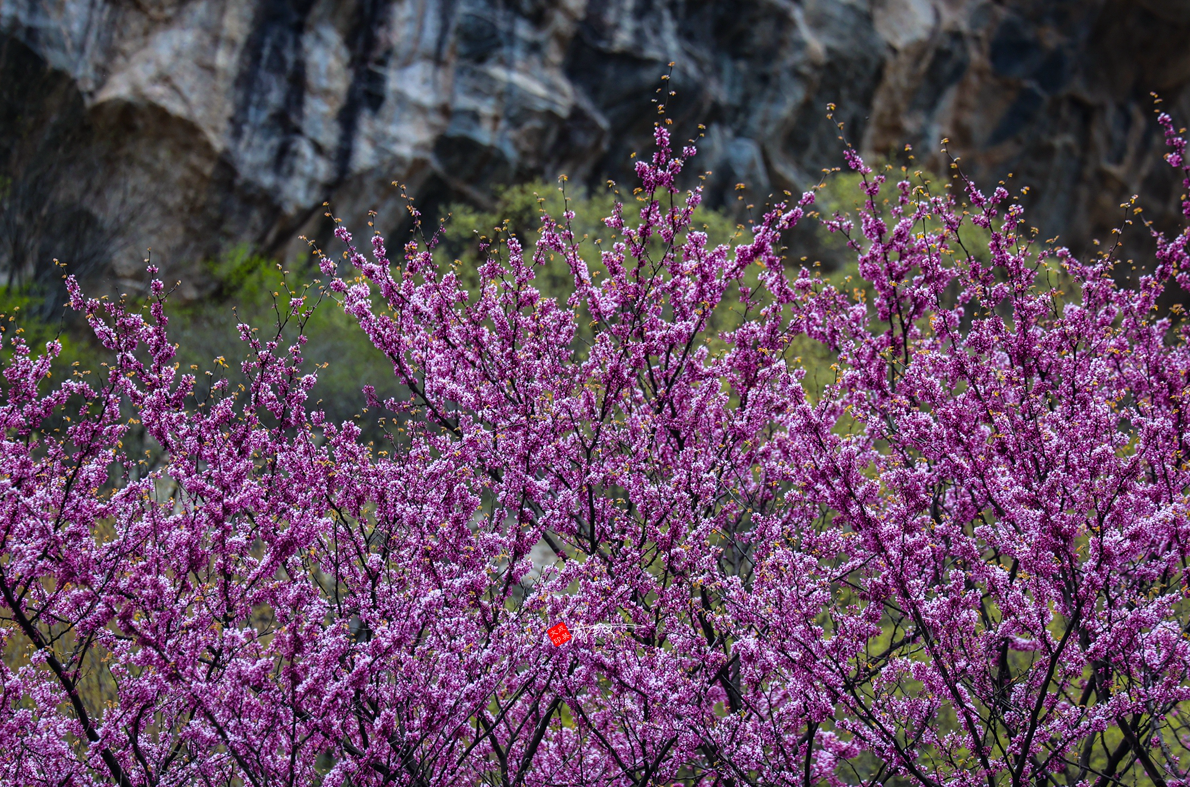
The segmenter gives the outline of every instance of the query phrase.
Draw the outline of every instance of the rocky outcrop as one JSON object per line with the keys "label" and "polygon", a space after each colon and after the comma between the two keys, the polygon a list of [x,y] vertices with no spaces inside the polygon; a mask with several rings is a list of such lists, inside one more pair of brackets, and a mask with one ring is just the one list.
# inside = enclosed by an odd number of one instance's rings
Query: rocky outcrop
{"label": "rocky outcrop", "polygon": [[[91,179],[75,195],[98,224],[120,225],[107,265],[120,277],[137,277],[145,246],[173,273],[239,243],[286,256],[306,250],[298,235],[320,232],[324,200],[359,227],[368,209],[377,209],[389,227],[402,220],[403,202],[391,182],[402,181],[429,212],[448,200],[485,201],[493,184],[563,173],[597,188],[607,179],[630,181],[629,155],[648,148],[660,78],[674,62],[669,114],[680,136],[703,132],[700,159],[712,201],[728,202],[740,181],[758,195],[806,188],[842,159],[836,129],[825,119],[825,105],[835,103],[849,137],[876,154],[894,153],[912,142],[921,161],[937,166],[942,136],[967,172],[988,182],[1008,177],[1033,186],[1033,220],[1047,235],[1104,234],[1121,219],[1120,200],[1142,190],[1157,221],[1171,220],[1178,184],[1163,168],[1149,91],[1159,91],[1176,115],[1190,117],[1185,86],[1190,77],[1190,0],[508,0],[0,0],[1,79],[8,84],[55,84],[55,90],[31,91],[0,119],[0,137],[65,122],[59,106],[73,106],[68,174],[85,165]],[[28,148],[6,143],[6,156],[29,159]]]}

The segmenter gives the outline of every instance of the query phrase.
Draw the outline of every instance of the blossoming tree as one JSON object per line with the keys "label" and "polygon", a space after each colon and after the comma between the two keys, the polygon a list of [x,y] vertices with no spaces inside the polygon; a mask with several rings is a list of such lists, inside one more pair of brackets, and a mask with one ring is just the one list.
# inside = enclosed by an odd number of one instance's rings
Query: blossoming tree
{"label": "blossoming tree", "polygon": [[[1190,622],[1186,568],[1190,542],[1185,394],[1190,373],[1186,326],[1155,308],[1166,287],[1188,288],[1187,231],[1162,239],[1152,271],[1127,287],[1113,280],[1110,256],[1089,263],[1035,243],[1011,194],[890,182],[848,153],[865,186],[858,225],[839,215],[827,223],[850,238],[864,286],[848,292],[783,259],[780,233],[806,217],[814,195],[772,206],[742,246],[710,248],[690,219],[700,192],[680,193],[674,181],[694,149],[673,150],[666,124],[658,124],[653,158],[638,164],[642,199],[606,219],[614,240],[597,267],[585,262],[565,217],[547,218],[534,250],[511,238],[487,248],[478,291],[466,292],[426,245],[411,241],[394,258],[376,235],[367,254],[339,227],[345,253],[320,257],[328,291],[387,357],[408,398],[366,401],[383,415],[388,444],[368,445],[354,423],[330,424],[306,398],[316,378],[301,349],[242,325],[245,385],[218,378],[207,396],[173,361],[162,282],[153,280],[148,310],[87,298],[71,280],[71,299],[111,356],[103,378],[60,377],[53,342],[40,355],[10,334],[0,414],[0,782],[23,785],[576,785],[1048,784],[1189,783]],[[574,292],[564,302],[535,290],[534,274],[552,255],[571,266]],[[826,386],[810,387],[797,354],[819,344],[837,361]],[[280,322],[301,327],[316,302],[295,297]],[[991,233],[987,250],[967,250],[959,230],[973,224]],[[1185,145],[1165,116],[1173,166],[1185,169]]]}

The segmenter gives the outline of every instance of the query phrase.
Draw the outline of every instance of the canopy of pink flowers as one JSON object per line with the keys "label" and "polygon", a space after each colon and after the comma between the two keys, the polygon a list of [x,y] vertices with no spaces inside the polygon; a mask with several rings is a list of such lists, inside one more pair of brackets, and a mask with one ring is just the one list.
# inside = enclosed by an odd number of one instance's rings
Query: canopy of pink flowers
{"label": "canopy of pink flowers", "polygon": [[[294,300],[281,322],[301,326],[312,308],[344,308],[386,357],[408,397],[367,403],[392,439],[369,445],[354,422],[328,423],[308,397],[320,360],[243,325],[245,386],[217,378],[208,396],[174,362],[162,283],[154,280],[146,312],[87,298],[72,280],[71,299],[110,356],[105,378],[74,377],[54,364],[56,344],[34,350],[9,333],[0,421],[0,783],[16,785],[378,785],[539,787],[573,785],[1047,784],[1188,783],[1190,664],[1187,327],[1158,300],[1190,287],[1189,233],[1160,238],[1146,275],[1118,284],[1110,255],[1088,262],[1035,241],[1016,200],[1002,187],[987,195],[960,178],[954,190],[890,181],[849,152],[849,165],[863,176],[865,204],[857,216],[825,219],[849,239],[863,283],[847,292],[783,256],[781,235],[812,211],[813,193],[769,207],[744,245],[711,248],[690,217],[701,196],[674,186],[694,147],[676,153],[663,123],[652,158],[638,165],[642,199],[615,209],[600,266],[586,262],[564,216],[545,218],[539,243],[526,250],[513,238],[487,247],[479,291],[466,292],[425,243],[409,242],[393,256],[377,234],[365,253],[341,226],[346,252],[320,257],[326,297]],[[575,286],[565,302],[534,289],[535,270],[553,255],[569,263]],[[797,353],[816,343],[836,361],[824,388],[812,390]],[[959,232],[974,225],[991,237],[986,249],[967,250]],[[1184,168],[1184,143],[1165,116],[1173,167]],[[707,330],[712,313],[732,313],[728,330]]]}

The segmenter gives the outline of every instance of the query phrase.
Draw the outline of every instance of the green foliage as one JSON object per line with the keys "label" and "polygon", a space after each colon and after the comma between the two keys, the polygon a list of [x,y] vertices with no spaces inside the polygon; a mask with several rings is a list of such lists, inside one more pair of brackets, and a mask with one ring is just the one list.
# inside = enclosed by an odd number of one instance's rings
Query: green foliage
{"label": "green foliage", "polygon": [[[285,320],[292,297],[319,298],[319,290],[297,285],[308,273],[307,267],[294,260],[294,273],[272,260],[240,248],[204,264],[207,281],[213,285],[210,297],[191,302],[171,302],[168,309],[170,334],[177,346],[180,370],[198,375],[200,396],[218,377],[227,376],[235,383],[245,382],[239,366],[248,351],[235,328],[240,322],[253,326],[261,337],[289,344],[297,338],[297,320]],[[530,255],[539,236],[543,211],[559,218],[568,208],[576,214],[570,225],[579,243],[579,253],[597,277],[605,273],[599,254],[616,240],[602,220],[612,212],[615,199],[625,200],[628,214],[639,197],[621,194],[612,188],[587,195],[564,191],[560,185],[540,181],[497,189],[491,209],[483,210],[466,205],[451,206],[434,253],[441,265],[454,265],[466,289],[477,289],[481,242],[500,248],[514,235]],[[395,383],[388,360],[335,304],[328,301],[319,305],[305,327],[305,357],[328,361],[311,396],[334,422],[361,416],[364,405],[362,386],[373,385],[380,398],[408,395]],[[76,363],[77,373],[100,372],[89,330],[81,323],[67,331],[34,315],[35,296],[0,287],[0,314],[7,330],[22,336],[37,351],[55,337],[63,344],[63,367]],[[708,234],[708,248],[749,242],[751,234],[726,213],[699,206],[692,225]],[[818,343],[797,339],[792,353],[807,369],[806,387],[814,394],[834,378],[833,357]],[[550,254],[538,268],[534,284],[544,295],[564,301],[574,289],[571,274],[563,258]],[[729,298],[711,317],[706,331],[712,352],[723,344],[717,335],[743,321],[737,303]],[[831,180],[823,192],[827,206],[843,206],[846,193],[859,194],[857,177],[843,176]],[[758,269],[745,276],[746,286],[757,287]],[[659,239],[653,252],[658,258],[663,250]],[[377,428],[365,418],[363,428]],[[835,275],[841,285],[846,272]],[[7,340],[0,352],[10,352]]]}
{"label": "green foliage", "polygon": [[[609,189],[588,194],[576,194],[564,186],[538,181],[497,189],[491,210],[480,210],[464,205],[453,205],[443,223],[441,239],[434,252],[440,265],[453,265],[463,285],[473,293],[479,285],[478,268],[482,262],[481,244],[488,244],[499,253],[505,249],[508,237],[516,236],[527,256],[532,255],[539,236],[543,212],[562,222],[566,209],[575,212],[569,226],[578,243],[579,256],[587,263],[594,281],[607,274],[600,255],[618,240],[602,220],[612,213],[616,200],[624,201],[626,219],[632,221],[633,206],[646,199],[638,194],[624,195],[609,182]],[[722,212],[700,206],[694,212],[692,228],[706,232],[708,249],[723,244],[730,246],[750,241],[751,237],[747,229]],[[537,267],[534,284],[544,295],[565,302],[573,290],[573,278],[565,259],[550,252]],[[722,344],[715,336],[737,325],[743,317],[728,305],[711,315],[707,330],[712,347]],[[576,349],[580,354],[589,336],[587,315],[581,314]],[[649,257],[656,262],[664,253],[664,243],[656,237],[651,244]],[[755,270],[746,277],[746,283],[754,287],[758,284]]]}
{"label": "green foliage", "polygon": [[[478,285],[477,267],[482,263],[479,244],[490,241],[503,242],[511,235],[518,238],[527,254],[531,254],[540,233],[542,212],[560,221],[568,208],[576,213],[569,225],[579,243],[579,254],[594,272],[603,270],[599,253],[616,240],[602,220],[611,214],[616,199],[624,200],[626,215],[639,197],[625,196],[613,187],[585,196],[541,180],[529,183],[499,188],[495,193],[495,200],[490,210],[480,210],[464,205],[451,206],[448,217],[443,219],[442,239],[434,251],[440,264],[456,264],[459,278],[470,291]],[[708,235],[708,246],[746,242],[749,236],[743,226],[737,224],[725,214],[701,206],[695,211],[693,224]],[[551,255],[538,270],[535,286],[545,295],[564,299],[573,291],[572,276],[564,260]],[[661,243],[657,240],[655,252],[661,253]]]}
{"label": "green foliage", "polygon": [[0,334],[3,338],[0,348],[0,361],[6,365],[11,357],[12,339],[19,336],[26,342],[34,353],[43,352],[46,343],[56,339],[62,344],[59,366],[69,366],[86,358],[85,344],[78,341],[59,324],[52,323],[37,316],[40,299],[29,292],[29,288],[22,288],[0,285]]}
{"label": "green foliage", "polygon": [[[831,174],[823,180],[816,192],[816,209],[821,217],[833,217],[836,213],[850,217],[856,216],[866,197],[862,189],[863,177],[859,172],[844,171]],[[952,179],[923,169],[911,170],[905,166],[897,166],[886,162],[872,167],[877,171],[883,170],[887,178],[875,198],[878,206],[886,207],[895,203],[898,195],[898,181],[907,180],[919,195],[933,194],[941,195],[950,190],[963,188],[957,175]],[[991,260],[988,245],[991,238],[991,231],[965,222],[959,229],[958,238],[965,250],[973,257],[983,262]],[[821,242],[826,248],[837,251],[847,262],[844,267],[851,266],[842,274],[855,276],[855,255],[846,253],[847,239],[837,233],[831,233],[823,227],[819,229]],[[929,217],[918,230],[922,232],[931,233],[940,232],[943,228],[937,217]]]}
{"label": "green foliage", "polygon": [[[371,383],[381,398],[404,395],[394,379],[390,362],[373,346],[354,320],[328,299],[320,304],[302,330],[296,318],[287,318],[292,298],[305,296],[311,304],[320,297],[317,289],[292,284],[299,278],[274,261],[239,250],[207,264],[207,272],[216,285],[212,298],[187,304],[170,304],[170,335],[179,346],[177,359],[182,368],[212,382],[222,375],[243,383],[238,361],[244,358],[249,349],[239,338],[236,327],[240,322],[250,325],[264,341],[276,339],[283,347],[295,342],[300,329],[308,338],[302,354],[310,360],[326,362],[327,366],[318,369],[318,381],[310,395],[334,422],[351,419],[362,414],[364,406],[363,387]],[[375,428],[368,421],[360,426]]]}

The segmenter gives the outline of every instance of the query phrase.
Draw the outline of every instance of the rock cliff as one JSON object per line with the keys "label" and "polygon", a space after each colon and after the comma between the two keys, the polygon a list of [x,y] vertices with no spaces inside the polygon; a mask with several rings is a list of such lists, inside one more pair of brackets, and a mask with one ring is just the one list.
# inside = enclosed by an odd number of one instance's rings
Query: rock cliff
{"label": "rock cliff", "polygon": [[[72,219],[48,222],[33,256],[89,256],[92,265],[137,279],[145,246],[174,274],[237,243],[284,255],[305,249],[296,236],[319,231],[325,199],[358,227],[374,207],[391,227],[402,216],[398,180],[430,211],[447,200],[486,201],[493,184],[566,172],[579,183],[630,182],[630,153],[648,148],[660,77],[674,61],[671,112],[680,139],[705,126],[698,169],[708,169],[711,201],[729,202],[736,182],[747,183],[759,200],[772,191],[805,189],[841,158],[835,129],[824,117],[826,103],[836,103],[850,138],[877,155],[914,145],[920,160],[938,167],[939,140],[946,135],[967,172],[985,181],[1007,177],[1033,186],[1032,222],[1048,234],[1105,233],[1121,219],[1120,200],[1142,191],[1156,220],[1171,221],[1178,184],[1163,169],[1150,91],[1158,91],[1179,118],[1190,117],[1190,0],[361,0],[0,0],[0,81],[9,86],[0,113],[0,154],[15,168],[7,183],[67,183],[48,202],[73,205]],[[104,241],[85,253],[54,245],[83,229]]]}

